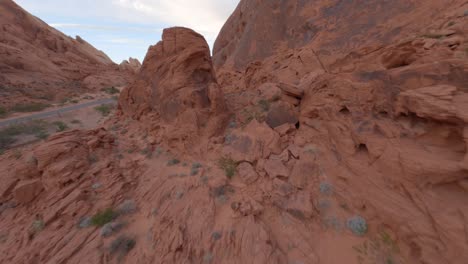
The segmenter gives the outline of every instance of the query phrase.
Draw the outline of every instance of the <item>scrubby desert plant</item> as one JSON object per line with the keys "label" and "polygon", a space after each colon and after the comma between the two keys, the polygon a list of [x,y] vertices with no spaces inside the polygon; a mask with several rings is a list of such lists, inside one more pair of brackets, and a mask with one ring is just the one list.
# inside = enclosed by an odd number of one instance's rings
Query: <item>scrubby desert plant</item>
{"label": "scrubby desert plant", "polygon": [[110,208],[107,209],[103,211],[100,211],[94,215],[91,219],[91,223],[92,225],[101,227],[110,222],[116,218],[118,214],[112,209]]}
{"label": "scrubby desert plant", "polygon": [[10,109],[14,112],[34,112],[41,111],[45,109],[50,106],[49,104],[39,103],[28,103],[24,104],[18,104],[11,108],[13,109]]}
{"label": "scrubby desert plant", "polygon": [[108,94],[112,95],[120,93],[120,91],[116,88],[112,86],[113,87],[102,88],[101,91],[106,92]]}
{"label": "scrubby desert plant", "polygon": [[225,174],[228,178],[232,178],[235,174],[236,172],[237,164],[232,158],[228,157],[223,157],[218,161],[218,165],[223,171],[224,169]]}
{"label": "scrubby desert plant", "polygon": [[68,129],[68,125],[65,123],[61,121],[57,121],[53,122],[53,125],[57,126],[56,127],[56,131],[58,132],[62,132]]}
{"label": "scrubby desert plant", "polygon": [[176,165],[180,163],[180,160],[174,158],[174,159],[169,160],[167,164],[168,166],[172,166]]}
{"label": "scrubby desert plant", "polygon": [[95,110],[101,113],[103,117],[104,116],[108,116],[112,110],[113,109],[113,105],[109,104],[106,104],[102,105],[95,107]]}
{"label": "scrubby desert plant", "polygon": [[359,216],[353,216],[347,220],[347,227],[355,234],[359,236],[363,236],[367,233],[368,229],[367,223],[365,219],[363,217]]}
{"label": "scrubby desert plant", "polygon": [[127,255],[134,247],[136,245],[136,241],[132,238],[123,235],[114,240],[111,244],[109,250],[111,254],[112,255],[118,254],[117,255],[120,260],[121,259]]}
{"label": "scrubby desert plant", "polygon": [[0,108],[0,118],[5,117],[7,114],[7,110],[5,108],[1,107]]}

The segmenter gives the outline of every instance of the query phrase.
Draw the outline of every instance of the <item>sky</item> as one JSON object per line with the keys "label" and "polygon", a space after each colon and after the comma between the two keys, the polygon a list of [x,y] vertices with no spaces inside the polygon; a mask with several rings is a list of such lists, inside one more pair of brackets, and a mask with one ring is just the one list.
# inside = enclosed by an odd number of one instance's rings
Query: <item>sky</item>
{"label": "sky", "polygon": [[238,4],[239,0],[13,0],[19,5],[45,22],[73,38],[78,35],[99,49],[105,52],[114,62],[119,63],[123,60],[131,57],[143,60],[149,46],[153,45],[159,41],[164,28],[175,26],[182,26],[191,28],[204,36],[211,48],[222,26]]}

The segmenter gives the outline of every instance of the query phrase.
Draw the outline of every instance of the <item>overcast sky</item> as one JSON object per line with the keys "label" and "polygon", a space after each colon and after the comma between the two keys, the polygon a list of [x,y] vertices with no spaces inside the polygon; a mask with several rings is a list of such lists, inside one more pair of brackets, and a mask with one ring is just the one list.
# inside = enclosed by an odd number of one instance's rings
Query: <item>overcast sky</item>
{"label": "overcast sky", "polygon": [[34,15],[66,34],[73,37],[79,35],[97,48],[103,51],[118,63],[129,57],[137,58],[142,61],[149,46],[160,40],[162,29],[173,26],[183,26],[191,28],[204,35],[211,47],[217,35],[222,26],[238,4],[239,0],[13,0]]}

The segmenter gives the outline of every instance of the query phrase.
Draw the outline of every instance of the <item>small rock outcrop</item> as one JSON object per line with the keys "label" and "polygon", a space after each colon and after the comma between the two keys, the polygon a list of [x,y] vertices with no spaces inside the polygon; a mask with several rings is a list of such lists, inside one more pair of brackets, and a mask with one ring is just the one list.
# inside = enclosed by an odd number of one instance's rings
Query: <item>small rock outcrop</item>
{"label": "small rock outcrop", "polygon": [[119,66],[121,70],[128,71],[135,73],[135,74],[138,73],[141,67],[141,64],[139,60],[134,58],[129,58],[129,60],[125,60],[121,62]]}

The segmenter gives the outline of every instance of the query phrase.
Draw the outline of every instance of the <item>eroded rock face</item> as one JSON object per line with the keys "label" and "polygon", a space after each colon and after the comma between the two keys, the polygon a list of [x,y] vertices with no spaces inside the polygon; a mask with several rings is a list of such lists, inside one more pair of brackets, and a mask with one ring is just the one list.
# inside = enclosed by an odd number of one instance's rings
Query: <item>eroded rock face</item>
{"label": "eroded rock face", "polygon": [[[273,10],[243,9],[252,15],[254,30],[266,27],[261,22],[286,11],[296,15],[295,3],[303,8],[297,21],[315,19],[316,14],[329,14],[320,35],[299,48],[273,52],[270,57],[248,64],[243,70],[233,71],[224,65],[218,72],[221,88],[212,70],[206,43],[201,36],[188,29],[176,28],[166,30],[162,42],[151,48],[137,79],[119,98],[122,112],[106,124],[109,129],[63,132],[32,148],[20,157],[10,150],[0,157],[0,262],[13,263],[113,263],[315,263],[319,264],[366,263],[465,264],[467,259],[468,131],[465,113],[468,80],[466,2],[412,1],[346,1],[315,1],[314,9],[305,1],[271,1],[267,3],[251,0],[248,6],[273,6]],[[130,210],[111,221],[111,232],[101,236],[99,228],[89,227],[91,216],[109,207],[122,212],[123,204]],[[29,181],[39,182],[45,187],[26,203],[18,203],[22,184]],[[229,123],[218,136],[210,137],[212,120],[222,120],[224,106],[232,112]],[[327,53],[314,51],[319,38],[332,41],[323,49],[340,47]],[[364,22],[381,21],[380,14],[390,24],[371,30]],[[255,40],[246,38],[243,44],[255,58]],[[389,36],[395,36],[394,27],[409,39],[388,38],[388,43],[375,44]],[[362,29],[379,34],[370,34],[361,42]],[[290,41],[271,33],[280,42]],[[199,151],[191,153],[193,141]],[[355,46],[351,43],[364,43],[369,46]],[[208,120],[206,128],[198,120]],[[374,8],[376,13],[365,12]]]}
{"label": "eroded rock face", "polygon": [[138,73],[141,67],[141,64],[139,60],[134,58],[130,58],[127,60],[125,60],[120,63],[119,67],[123,70],[130,71],[134,73]]}
{"label": "eroded rock face", "polygon": [[132,85],[123,91],[119,101],[120,108],[124,114],[139,120],[151,120],[148,125],[153,128],[158,127],[163,130],[162,135],[170,141],[183,141],[203,134],[212,135],[218,134],[224,126],[227,112],[222,91],[217,83],[216,77],[212,65],[208,45],[203,37],[190,29],[182,28],[171,28],[164,30],[161,42],[150,48],[137,79]]}
{"label": "eroded rock face", "polygon": [[133,77],[134,73],[125,69],[120,69],[107,55],[100,51],[78,36],[74,39],[67,36],[28,13],[11,0],[2,0],[0,4],[0,51],[0,106],[7,108],[11,107],[18,103],[23,103],[31,101],[40,101],[48,103],[89,91],[97,91],[102,88],[127,85]]}

